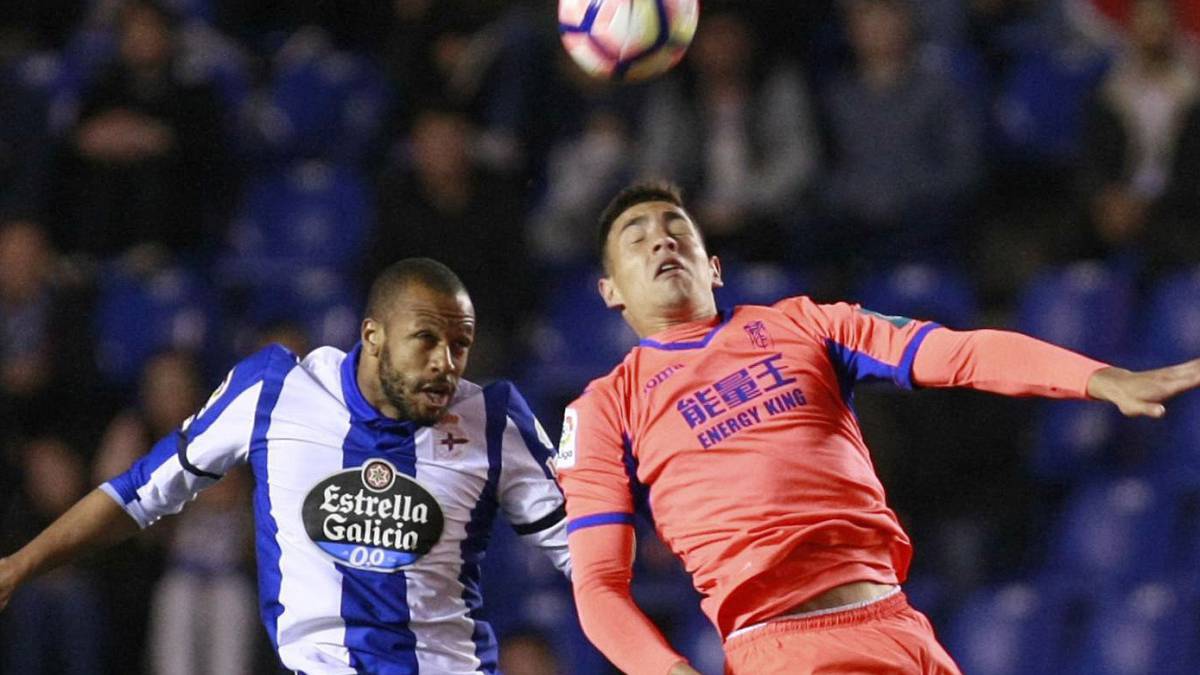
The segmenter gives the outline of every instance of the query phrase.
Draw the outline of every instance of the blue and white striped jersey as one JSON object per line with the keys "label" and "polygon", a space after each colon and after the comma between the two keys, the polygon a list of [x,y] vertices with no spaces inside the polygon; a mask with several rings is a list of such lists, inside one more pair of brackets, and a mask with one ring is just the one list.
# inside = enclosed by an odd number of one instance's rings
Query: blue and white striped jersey
{"label": "blue and white striped jersey", "polygon": [[120,476],[101,487],[143,527],[174,512],[235,465],[249,461],[253,474],[260,607],[262,619],[285,667],[306,673],[444,674],[496,672],[497,644],[489,625],[480,619],[480,564],[496,512],[501,510],[521,538],[544,550],[561,570],[568,572],[563,499],[548,465],[554,447],[513,385],[502,381],[483,388],[463,380],[446,415],[433,427],[384,418],[361,394],[355,378],[359,347],[348,355],[331,347],[319,348],[302,360],[281,347],[271,345],[237,365],[199,413]]}

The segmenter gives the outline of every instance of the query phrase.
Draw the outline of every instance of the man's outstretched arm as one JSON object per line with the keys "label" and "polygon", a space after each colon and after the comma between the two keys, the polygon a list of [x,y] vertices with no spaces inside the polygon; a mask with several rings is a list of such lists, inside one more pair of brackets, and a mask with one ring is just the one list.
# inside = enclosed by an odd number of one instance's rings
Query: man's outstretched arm
{"label": "man's outstretched arm", "polygon": [[912,365],[912,382],[925,387],[964,387],[1012,396],[1039,396],[1053,398],[1089,398],[1113,403],[1126,415],[1160,417],[1166,412],[1162,403],[1172,397],[1200,385],[1200,359],[1162,369],[1139,372],[1116,368],[1065,349],[1018,333],[995,330],[959,331],[937,328],[927,335]]}
{"label": "man's outstretched arm", "polygon": [[18,586],[38,574],[54,568],[84,554],[101,549],[124,540],[139,530],[138,524],[110,496],[97,488],[80,500],[28,544],[9,557],[0,559],[0,610],[5,606]]}

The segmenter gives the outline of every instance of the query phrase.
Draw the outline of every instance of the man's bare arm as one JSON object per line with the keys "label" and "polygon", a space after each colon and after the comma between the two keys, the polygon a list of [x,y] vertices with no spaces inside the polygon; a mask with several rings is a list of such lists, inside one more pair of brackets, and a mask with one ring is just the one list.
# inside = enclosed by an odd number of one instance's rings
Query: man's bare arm
{"label": "man's bare arm", "polygon": [[36,575],[70,561],[81,555],[107,547],[127,538],[139,530],[137,523],[110,497],[97,488],[80,500],[29,543],[11,556],[0,558],[0,609],[4,608],[18,586]]}

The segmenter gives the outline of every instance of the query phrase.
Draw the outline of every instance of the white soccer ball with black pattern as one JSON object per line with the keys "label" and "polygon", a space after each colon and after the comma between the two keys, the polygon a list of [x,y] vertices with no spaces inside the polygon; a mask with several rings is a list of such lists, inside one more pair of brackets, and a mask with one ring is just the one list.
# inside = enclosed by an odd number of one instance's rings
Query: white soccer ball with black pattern
{"label": "white soccer ball with black pattern", "polygon": [[681,60],[695,33],[699,16],[698,0],[559,0],[559,32],[566,50],[577,64],[591,76],[612,81],[632,81],[650,78],[665,72]]}

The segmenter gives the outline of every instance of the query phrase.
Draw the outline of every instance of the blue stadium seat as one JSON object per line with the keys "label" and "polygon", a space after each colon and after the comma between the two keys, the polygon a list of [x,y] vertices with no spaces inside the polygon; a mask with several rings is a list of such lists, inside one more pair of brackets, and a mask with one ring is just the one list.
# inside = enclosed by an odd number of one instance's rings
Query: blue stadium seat
{"label": "blue stadium seat", "polygon": [[744,304],[770,305],[782,299],[803,293],[807,289],[802,276],[789,268],[778,264],[733,262],[723,265],[723,276],[724,286],[716,291],[717,303],[723,307],[731,307]]}
{"label": "blue stadium seat", "polygon": [[946,647],[965,673],[976,675],[1023,675],[1035,673],[1058,673],[1064,656],[1072,652],[1071,636],[1079,607],[1086,607],[1082,590],[1046,577],[1035,583],[1017,582],[981,589],[967,599],[944,633]]}
{"label": "blue stadium seat", "polygon": [[933,320],[952,328],[970,328],[977,322],[978,305],[974,289],[965,275],[955,269],[924,263],[909,263],[867,276],[855,295],[864,308],[885,314]]}
{"label": "blue stadium seat", "polygon": [[1084,647],[1070,672],[1080,675],[1191,675],[1200,671],[1200,663],[1197,659],[1197,618],[1200,614],[1191,597],[1180,589],[1165,583],[1151,582],[1102,596],[1084,639]]}
{"label": "blue stadium seat", "polygon": [[223,282],[231,284],[248,283],[252,285],[267,283],[306,267],[325,267],[344,274],[351,273],[361,257],[373,218],[372,196],[362,176],[351,168],[309,160],[249,180],[241,206],[230,227],[228,255],[223,262]]}
{"label": "blue stadium seat", "polygon": [[303,328],[313,346],[334,346],[347,351],[359,340],[360,303],[342,277],[330,270],[321,268],[306,268],[280,278],[256,285],[251,289],[246,317],[257,329],[277,323],[292,323]]}
{"label": "blue stadium seat", "polygon": [[1034,279],[1025,290],[1019,302],[1018,330],[1103,360],[1120,359],[1128,350],[1133,318],[1134,298],[1134,285],[1131,277],[1109,266],[1094,262],[1082,262],[1047,270]]}
{"label": "blue stadium seat", "polygon": [[545,311],[536,323],[531,340],[532,365],[521,378],[521,390],[551,409],[565,397],[569,400],[579,394],[590,380],[605,374],[621,362],[628,350],[637,343],[637,337],[625,323],[620,313],[606,308],[596,289],[596,282],[601,273],[596,268],[580,267],[568,276],[562,277],[551,291]]}
{"label": "blue stadium seat", "polygon": [[[1139,331],[1145,367],[1160,367],[1200,357],[1200,268],[1164,279],[1154,290]],[[1169,483],[1184,488],[1200,488],[1200,392],[1191,392],[1169,402],[1167,418],[1150,429],[1159,443],[1154,461]]]}
{"label": "blue stadium seat", "polygon": [[366,59],[349,53],[334,50],[323,34],[313,29],[305,29],[289,39],[275,59],[275,72],[262,100],[248,110],[244,146],[250,154],[273,160],[300,158],[317,158],[350,163],[359,161],[377,145],[378,137],[392,104],[392,95],[382,74]]}
{"label": "blue stadium seat", "polygon": [[157,352],[167,349],[182,349],[198,354],[206,363],[211,363],[214,348],[218,343],[218,306],[215,294],[200,277],[181,267],[165,267],[148,271],[131,269],[127,265],[112,263],[103,278],[98,297],[95,328],[97,337],[96,360],[101,373],[114,385],[129,386],[136,381],[145,362]]}
{"label": "blue stadium seat", "polygon": [[[1019,331],[1106,361],[1124,363],[1129,346],[1134,304],[1134,283],[1129,276],[1109,266],[1088,262],[1049,269],[1036,277],[1025,290],[1019,303],[1017,325]],[[1120,413],[1112,407],[1077,401],[1044,401],[1037,404],[1031,463],[1034,473],[1043,479],[1060,480],[1069,479],[1098,470],[1112,452],[1122,425]]]}
{"label": "blue stadium seat", "polygon": [[1079,486],[1070,498],[1055,527],[1046,568],[1052,572],[1089,579],[1092,584],[1102,586],[1161,578],[1167,572],[1171,558],[1171,537],[1175,523],[1175,503],[1171,496],[1144,477],[1124,476],[1086,482]]}
{"label": "blue stadium seat", "polygon": [[1001,83],[994,109],[995,141],[1001,156],[1022,161],[1064,163],[1071,161],[1077,155],[1082,129],[1085,100],[1107,69],[1108,63],[1102,55],[1077,48],[1066,47],[1054,50],[1044,49],[1027,52],[1009,69],[1007,80]]}

